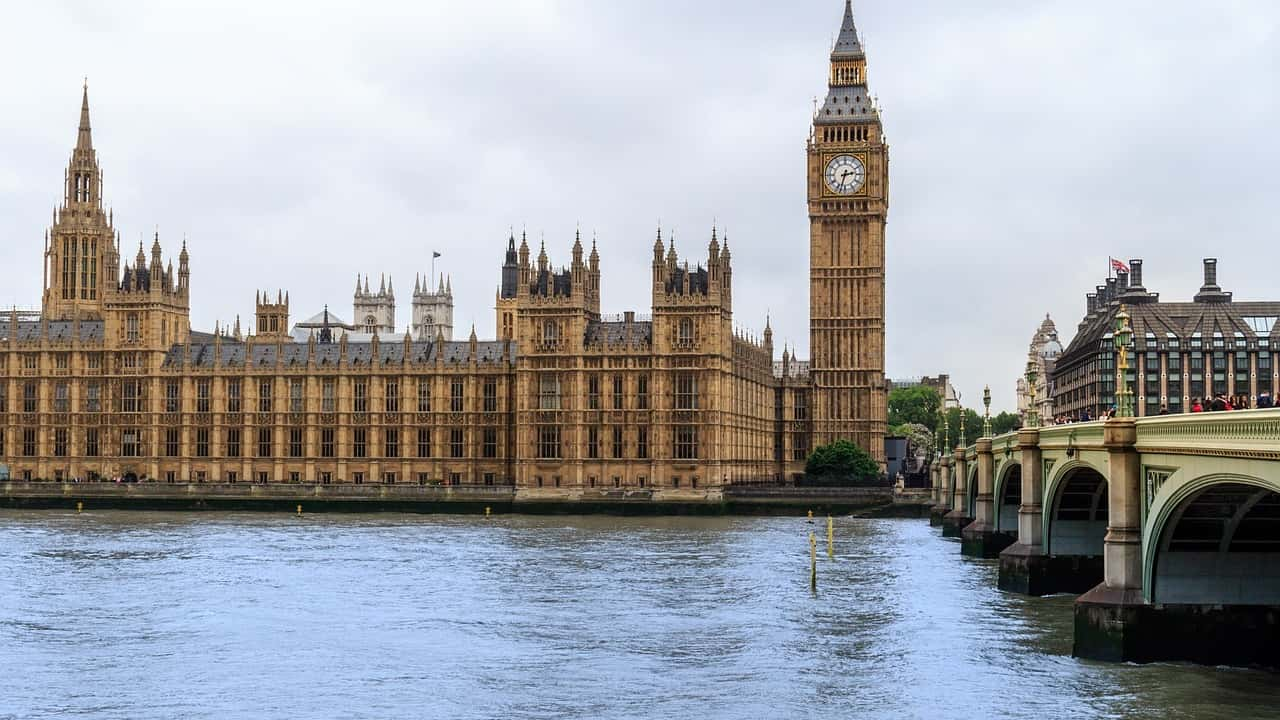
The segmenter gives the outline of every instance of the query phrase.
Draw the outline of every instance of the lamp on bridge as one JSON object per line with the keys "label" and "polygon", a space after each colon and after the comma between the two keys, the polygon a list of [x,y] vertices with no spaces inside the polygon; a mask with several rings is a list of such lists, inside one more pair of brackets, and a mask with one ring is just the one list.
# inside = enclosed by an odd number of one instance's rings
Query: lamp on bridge
{"label": "lamp on bridge", "polygon": [[944,443],[941,448],[949,448],[950,444],[949,425],[949,420],[944,414],[943,419],[943,431]]}
{"label": "lamp on bridge", "polygon": [[966,410],[963,406],[959,408],[959,438],[958,447],[964,448],[967,444],[965,424],[966,416]]}
{"label": "lamp on bridge", "polygon": [[985,385],[983,397],[984,408],[983,437],[992,437],[992,428],[990,415],[991,393],[989,385]]}
{"label": "lamp on bridge", "polygon": [[1025,424],[1027,428],[1038,428],[1040,424],[1036,401],[1036,382],[1038,374],[1037,358],[1034,347],[1029,353],[1025,374],[1029,395],[1029,399]]}
{"label": "lamp on bridge", "polygon": [[1130,323],[1130,317],[1125,306],[1121,305],[1115,319],[1116,325],[1114,336],[1114,344],[1118,355],[1117,366],[1116,417],[1123,418],[1133,417],[1134,413],[1132,391],[1128,385],[1129,350],[1132,339],[1132,329]]}

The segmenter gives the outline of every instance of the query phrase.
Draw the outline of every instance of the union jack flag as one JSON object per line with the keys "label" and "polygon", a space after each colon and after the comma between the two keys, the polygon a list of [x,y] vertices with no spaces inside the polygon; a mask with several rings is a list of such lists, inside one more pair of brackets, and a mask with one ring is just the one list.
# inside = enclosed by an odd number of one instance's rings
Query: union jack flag
{"label": "union jack flag", "polygon": [[1122,261],[1114,258],[1109,258],[1111,269],[1118,272],[1123,272],[1127,273],[1130,272],[1130,268]]}

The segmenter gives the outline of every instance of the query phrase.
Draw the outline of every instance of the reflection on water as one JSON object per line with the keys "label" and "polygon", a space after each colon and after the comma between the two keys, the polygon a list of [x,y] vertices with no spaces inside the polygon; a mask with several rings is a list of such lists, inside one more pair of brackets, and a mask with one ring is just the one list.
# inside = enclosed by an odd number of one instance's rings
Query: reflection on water
{"label": "reflection on water", "polygon": [[1279,679],[1271,673],[1174,665],[1131,666],[1083,662],[1071,659],[1071,597],[1031,599],[997,592],[994,563],[959,558],[958,547],[920,521],[837,519],[836,558],[819,554],[819,593],[808,589],[808,532],[826,528],[791,518],[460,517],[216,514],[0,512],[0,717],[183,718],[337,717],[804,718],[866,717],[891,718],[1275,718]]}

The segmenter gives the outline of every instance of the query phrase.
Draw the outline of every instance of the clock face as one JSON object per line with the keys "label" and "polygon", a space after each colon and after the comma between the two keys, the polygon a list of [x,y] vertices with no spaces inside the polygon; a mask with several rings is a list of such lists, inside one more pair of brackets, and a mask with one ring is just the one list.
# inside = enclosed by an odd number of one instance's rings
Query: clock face
{"label": "clock face", "polygon": [[851,155],[838,155],[830,160],[825,171],[825,182],[832,192],[846,195],[856,193],[862,188],[865,181],[865,167],[860,159]]}

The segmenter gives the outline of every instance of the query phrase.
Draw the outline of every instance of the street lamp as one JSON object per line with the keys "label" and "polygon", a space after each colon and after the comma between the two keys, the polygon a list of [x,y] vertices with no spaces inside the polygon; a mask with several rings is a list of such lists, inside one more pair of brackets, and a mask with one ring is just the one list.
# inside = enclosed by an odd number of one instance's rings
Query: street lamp
{"label": "street lamp", "polygon": [[1132,392],[1127,381],[1127,371],[1129,367],[1129,349],[1132,338],[1132,329],[1130,323],[1130,317],[1125,306],[1122,304],[1116,316],[1116,328],[1113,341],[1117,352],[1117,384],[1116,417],[1125,418],[1133,417],[1134,413]]}
{"label": "street lamp", "polygon": [[983,401],[984,407],[983,437],[992,437],[992,427],[990,415],[991,393],[989,385],[984,387]]}
{"label": "street lamp", "polygon": [[1026,416],[1026,426],[1029,428],[1038,428],[1040,424],[1040,420],[1038,414],[1036,400],[1036,383],[1038,376],[1038,370],[1034,348],[1029,354],[1025,374],[1029,395],[1029,403]]}

